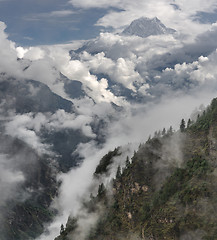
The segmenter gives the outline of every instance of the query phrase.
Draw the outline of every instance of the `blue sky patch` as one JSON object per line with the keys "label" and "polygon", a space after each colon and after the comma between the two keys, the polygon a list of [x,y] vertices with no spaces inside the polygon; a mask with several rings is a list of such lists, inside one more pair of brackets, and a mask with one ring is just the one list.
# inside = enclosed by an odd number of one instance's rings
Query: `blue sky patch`
{"label": "blue sky patch", "polygon": [[67,0],[36,0],[9,0],[5,1],[0,1],[0,20],[6,23],[7,27],[6,31],[9,35],[9,39],[16,42],[19,45],[25,46],[47,44],[55,44],[68,42],[72,40],[89,39],[97,36],[102,29],[102,27],[94,26],[98,19],[104,16],[110,9],[101,9],[95,8],[86,10],[75,8],[69,4]]}
{"label": "blue sky patch", "polygon": [[195,14],[195,20],[199,21],[201,23],[205,23],[203,24],[209,23],[213,23],[217,22],[217,10],[214,10],[216,11],[212,13],[202,12],[198,12],[196,16]]}

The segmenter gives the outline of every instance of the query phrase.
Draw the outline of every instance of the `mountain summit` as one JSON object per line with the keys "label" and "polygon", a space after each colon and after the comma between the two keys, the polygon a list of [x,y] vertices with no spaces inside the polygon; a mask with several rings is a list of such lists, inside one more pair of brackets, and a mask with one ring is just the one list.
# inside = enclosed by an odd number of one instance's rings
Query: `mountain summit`
{"label": "mountain summit", "polygon": [[156,17],[151,19],[144,17],[143,17],[133,21],[122,33],[126,35],[135,35],[144,38],[145,38],[152,35],[173,34],[175,31],[176,30],[169,28],[168,28]]}

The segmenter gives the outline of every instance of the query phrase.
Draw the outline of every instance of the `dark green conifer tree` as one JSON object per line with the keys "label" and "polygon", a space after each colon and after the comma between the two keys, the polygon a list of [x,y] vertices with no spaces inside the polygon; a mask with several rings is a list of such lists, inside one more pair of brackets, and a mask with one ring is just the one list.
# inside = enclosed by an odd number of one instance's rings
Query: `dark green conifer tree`
{"label": "dark green conifer tree", "polygon": [[168,135],[172,135],[173,133],[173,129],[171,125],[167,132]]}
{"label": "dark green conifer tree", "polygon": [[121,168],[122,167],[118,166],[116,175],[116,179],[119,179],[121,176]]}
{"label": "dark green conifer tree", "polygon": [[61,224],[60,231],[60,235],[62,235],[64,233],[65,229],[63,224]]}
{"label": "dark green conifer tree", "polygon": [[99,185],[97,197],[101,199],[101,198],[105,196],[106,190],[106,189],[103,183],[102,183]]}
{"label": "dark green conifer tree", "polygon": [[180,131],[183,132],[184,132],[185,128],[185,120],[183,118],[181,121],[180,127]]}
{"label": "dark green conifer tree", "polygon": [[187,128],[189,128],[192,123],[191,119],[190,118],[188,119]]}
{"label": "dark green conifer tree", "polygon": [[128,157],[127,155],[126,162],[126,167],[127,169],[130,165],[129,155]]}

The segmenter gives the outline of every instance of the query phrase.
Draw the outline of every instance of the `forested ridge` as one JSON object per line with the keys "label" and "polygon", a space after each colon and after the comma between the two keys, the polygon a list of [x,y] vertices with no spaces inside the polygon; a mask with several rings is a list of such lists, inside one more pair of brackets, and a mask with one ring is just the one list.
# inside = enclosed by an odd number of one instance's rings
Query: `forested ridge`
{"label": "forested ridge", "polygon": [[[90,213],[97,212],[99,216],[96,226],[92,227],[86,237],[87,240],[150,239],[216,239],[217,233],[216,211],[217,205],[217,188],[216,190],[217,172],[217,99],[213,99],[212,103],[202,114],[198,115],[196,120],[182,120],[178,132],[171,129],[156,132],[154,137],[150,137],[146,143],[140,145],[131,160],[127,157],[125,166],[122,170],[119,166],[117,170],[116,178],[112,180],[110,189],[106,188],[103,183],[99,185],[98,194],[91,197],[89,202],[84,204],[84,208]],[[59,237],[55,240],[75,239],[79,239],[79,231],[77,227],[77,223],[78,219],[70,217],[66,226],[62,225]],[[113,157],[119,154],[118,148],[112,152],[108,153],[100,162],[93,177],[99,177],[100,174],[104,174],[109,165],[114,161]]]}

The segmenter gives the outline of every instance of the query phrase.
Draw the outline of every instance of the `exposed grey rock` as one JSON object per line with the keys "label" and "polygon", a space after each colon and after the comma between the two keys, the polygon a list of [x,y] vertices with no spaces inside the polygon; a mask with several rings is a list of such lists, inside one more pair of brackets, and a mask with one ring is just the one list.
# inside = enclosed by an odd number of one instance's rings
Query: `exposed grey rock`
{"label": "exposed grey rock", "polygon": [[122,33],[126,35],[134,35],[144,38],[153,35],[172,34],[176,32],[174,29],[168,28],[157,18],[156,17],[152,19],[151,19],[143,17],[133,21]]}

